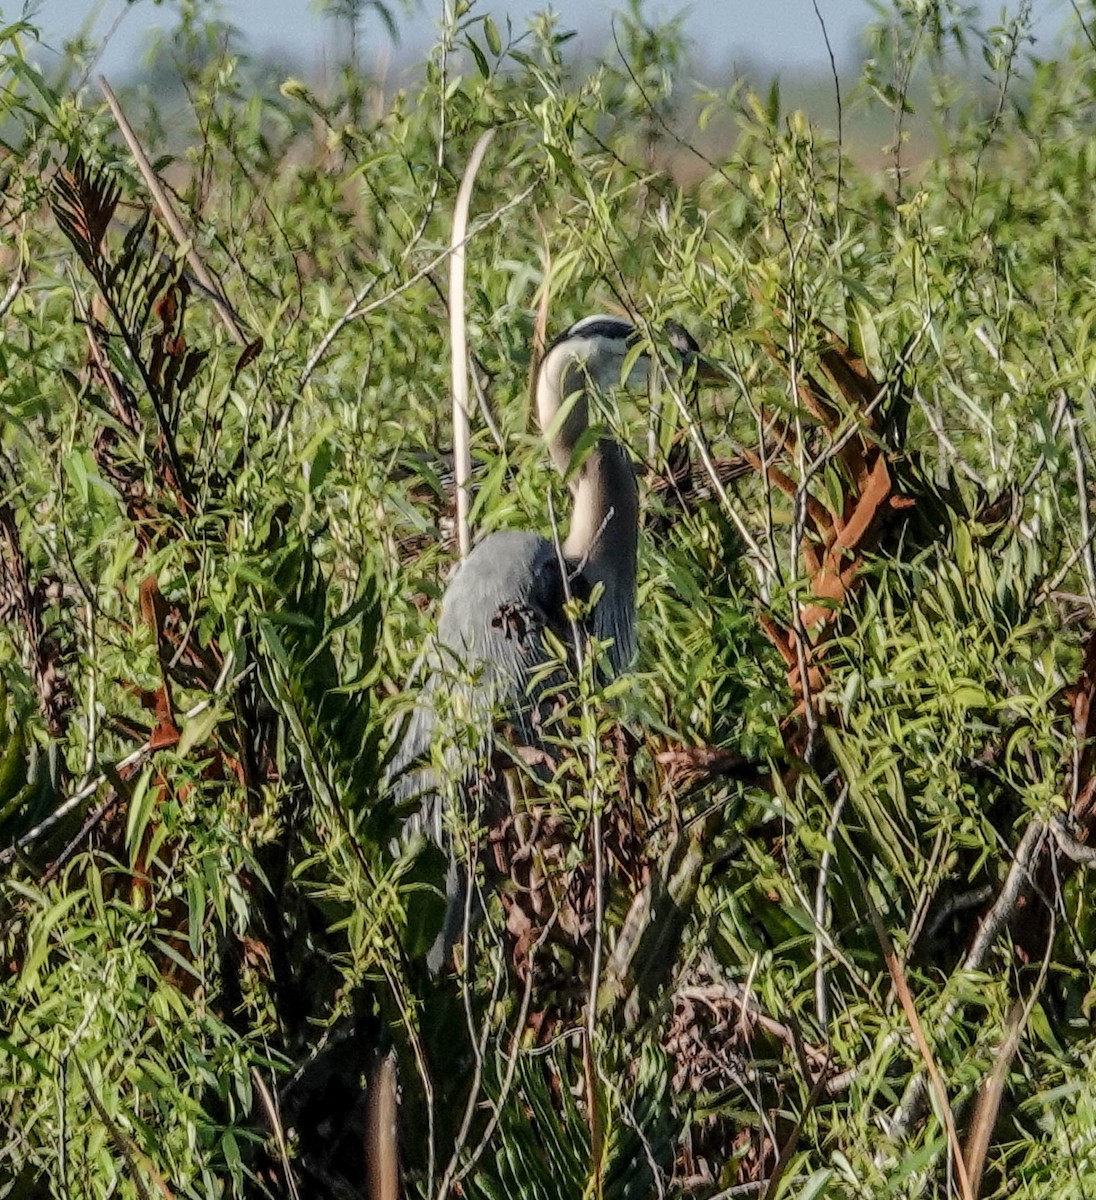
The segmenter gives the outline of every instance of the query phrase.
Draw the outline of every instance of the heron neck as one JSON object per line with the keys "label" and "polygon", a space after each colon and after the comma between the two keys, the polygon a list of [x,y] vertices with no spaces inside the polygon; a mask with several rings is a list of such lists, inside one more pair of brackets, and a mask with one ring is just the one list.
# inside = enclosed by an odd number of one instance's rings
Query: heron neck
{"label": "heron neck", "polygon": [[570,485],[574,496],[573,517],[563,549],[567,558],[578,565],[591,585],[601,582],[605,593],[593,612],[595,631],[599,637],[613,639],[614,645],[611,655],[619,671],[630,663],[635,651],[635,607],[638,511],[638,491],[632,467],[619,447],[609,439],[603,439],[589,454]]}
{"label": "heron neck", "polygon": [[[563,550],[568,559],[577,564],[591,584],[602,583],[605,594],[593,613],[596,636],[613,640],[612,659],[618,672],[629,665],[635,653],[635,605],[638,526],[638,488],[633,470],[623,450],[610,438],[601,438],[568,481],[573,497],[573,516]],[[566,355],[562,347],[549,354],[542,366],[537,389],[537,407],[541,428],[548,436],[548,447],[555,466],[563,474],[569,469],[577,445],[588,424],[588,373],[584,366]],[[557,426],[557,419],[564,397],[578,397],[566,417]]]}
{"label": "heron neck", "polygon": [[633,471],[619,447],[609,439],[603,439],[590,452],[570,483],[574,499],[572,520],[564,548],[568,558],[584,561],[600,579],[608,563],[624,565],[624,577],[634,579],[637,545],[638,491]]}

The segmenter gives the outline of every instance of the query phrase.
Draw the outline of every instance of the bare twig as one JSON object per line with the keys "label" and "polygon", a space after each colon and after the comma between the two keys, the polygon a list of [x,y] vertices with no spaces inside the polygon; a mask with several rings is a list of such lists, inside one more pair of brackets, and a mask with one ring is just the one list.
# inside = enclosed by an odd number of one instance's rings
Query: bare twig
{"label": "bare twig", "polygon": [[747,1198],[762,1195],[768,1190],[768,1180],[758,1180],[732,1186],[716,1194],[710,1200],[747,1200]]}
{"label": "bare twig", "polygon": [[288,1146],[278,1108],[277,1100],[268,1087],[258,1068],[253,1068],[251,1073],[252,1079],[258,1092],[277,1146],[279,1156],[288,1189],[292,1200],[299,1200],[299,1194],[289,1158]]}

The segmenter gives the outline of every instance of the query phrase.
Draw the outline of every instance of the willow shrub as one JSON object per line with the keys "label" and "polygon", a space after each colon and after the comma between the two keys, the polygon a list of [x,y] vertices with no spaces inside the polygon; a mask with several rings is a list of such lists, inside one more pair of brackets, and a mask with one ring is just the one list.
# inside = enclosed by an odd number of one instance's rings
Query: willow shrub
{"label": "willow shrub", "polygon": [[[508,1196],[723,1194],[738,1185],[799,1197],[942,1194],[959,1186],[940,1108],[908,1103],[924,1068],[873,921],[888,929],[963,1139],[1019,998],[1021,1030],[980,1183],[981,1195],[1081,1196],[1093,1187],[1092,917],[1085,870],[1060,872],[1036,958],[1019,916],[971,970],[962,962],[1030,827],[1070,810],[1078,745],[1064,706],[1096,603],[1091,529],[1094,75],[1087,27],[1074,26],[1049,58],[1031,51],[1028,6],[985,31],[958,5],[899,3],[879,14],[860,82],[842,87],[842,136],[739,79],[723,91],[691,91],[680,24],[652,25],[637,2],[618,21],[619,52],[582,63],[552,17],[521,30],[464,4],[449,12],[440,44],[399,86],[350,71],[326,86],[280,76],[246,56],[202,6],[184,6],[178,38],[121,99],[250,343],[241,353],[169,236],[141,218],[148,192],[76,48],[55,79],[32,66],[36,32],[26,23],[3,30],[3,298],[0,326],[0,636],[4,982],[0,991],[0,1175],[8,1195],[361,1194],[367,1080],[391,1047],[400,1065],[404,1194]],[[824,719],[806,757],[789,751],[787,670],[760,628],[759,611],[789,621],[803,596],[801,505],[749,472],[663,520],[652,493],[641,554],[639,663],[609,694],[592,672],[577,684],[576,767],[557,782],[566,864],[579,868],[623,788],[641,809],[673,906],[649,910],[647,990],[590,1010],[524,991],[490,922],[462,991],[425,974],[445,862],[430,846],[403,848],[383,780],[386,748],[450,564],[447,246],[455,193],[475,140],[496,129],[473,199],[466,309],[482,418],[473,424],[477,529],[549,525],[568,505],[532,434],[527,394],[537,309],[546,288],[552,328],[606,307],[686,324],[729,372],[720,392],[619,402],[607,419],[653,474],[683,448],[723,464],[789,430],[800,479],[819,503],[840,509],[843,479],[823,465],[829,442],[797,402],[796,380],[818,373],[823,326],[843,337],[909,409],[887,446],[915,506],[865,565],[824,658]],[[658,755],[671,745],[717,748],[748,769],[677,788]],[[623,939],[628,905],[611,888],[600,931],[607,957]],[[63,178],[92,188],[65,201]]]}

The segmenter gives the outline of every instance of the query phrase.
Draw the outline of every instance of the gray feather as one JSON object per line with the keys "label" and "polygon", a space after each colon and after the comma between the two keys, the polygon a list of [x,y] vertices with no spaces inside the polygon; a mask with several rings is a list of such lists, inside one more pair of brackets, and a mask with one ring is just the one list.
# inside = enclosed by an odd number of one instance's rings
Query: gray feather
{"label": "gray feather", "polygon": [[[497,532],[479,543],[457,570],[444,595],[438,629],[419,664],[418,678],[426,677],[399,750],[388,771],[394,798],[401,803],[418,800],[421,807],[406,821],[406,835],[421,830],[442,846],[448,843],[443,821],[447,803],[464,804],[466,785],[486,766],[499,722],[509,723],[527,744],[537,744],[538,715],[542,697],[559,691],[560,679],[542,679],[531,689],[532,676],[552,658],[544,642],[545,628],[565,639],[563,604],[567,591],[554,545],[530,531]],[[432,972],[440,970],[463,929],[467,886],[466,872],[452,858],[447,878],[447,909],[442,931],[426,959]],[[441,738],[444,777],[439,779],[431,763],[432,747]],[[580,575],[567,583],[588,594]],[[466,811],[465,816],[472,823],[480,814]]]}

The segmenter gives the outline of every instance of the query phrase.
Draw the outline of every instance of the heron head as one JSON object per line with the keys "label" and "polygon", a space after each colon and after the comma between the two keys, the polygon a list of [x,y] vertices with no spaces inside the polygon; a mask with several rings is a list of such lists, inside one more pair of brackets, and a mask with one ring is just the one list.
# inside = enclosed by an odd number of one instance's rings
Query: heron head
{"label": "heron head", "polygon": [[[633,388],[643,388],[647,384],[649,360],[645,351],[637,355],[633,352],[641,343],[641,334],[629,320],[611,315],[597,314],[582,319],[574,324],[549,347],[545,357],[546,361],[555,352],[562,352],[600,392],[622,385]],[[626,377],[623,368],[630,358],[629,369]]]}
{"label": "heron head", "polygon": [[[583,318],[570,327],[547,348],[545,364],[555,355],[567,360],[571,369],[577,369],[601,392],[620,385],[634,390],[646,388],[649,379],[651,360],[646,348],[635,350],[643,345],[643,334],[630,320],[612,315],[598,314]],[[674,321],[667,321],[662,330],[666,343],[677,353],[684,371],[695,367],[696,383],[726,382],[726,376],[719,368],[701,355],[699,345],[684,327]]]}
{"label": "heron head", "polygon": [[[561,463],[565,463],[588,424],[590,392],[603,395],[618,387],[641,390],[647,387],[651,372],[651,355],[644,343],[643,333],[627,318],[598,313],[576,322],[548,346],[541,364],[537,398],[541,426]],[[671,320],[662,330],[665,342],[676,352],[682,373],[689,373],[690,381],[696,385],[726,380],[722,372],[701,355],[698,344],[682,326]]]}
{"label": "heron head", "polygon": [[[631,322],[614,316],[594,315],[583,319],[573,325],[547,347],[540,366],[537,389],[537,404],[540,423],[560,469],[565,470],[572,451],[588,425],[590,393],[605,394],[622,384],[638,388],[646,386],[648,363],[645,355],[633,353],[640,337]],[[625,363],[630,367],[625,379]]]}

